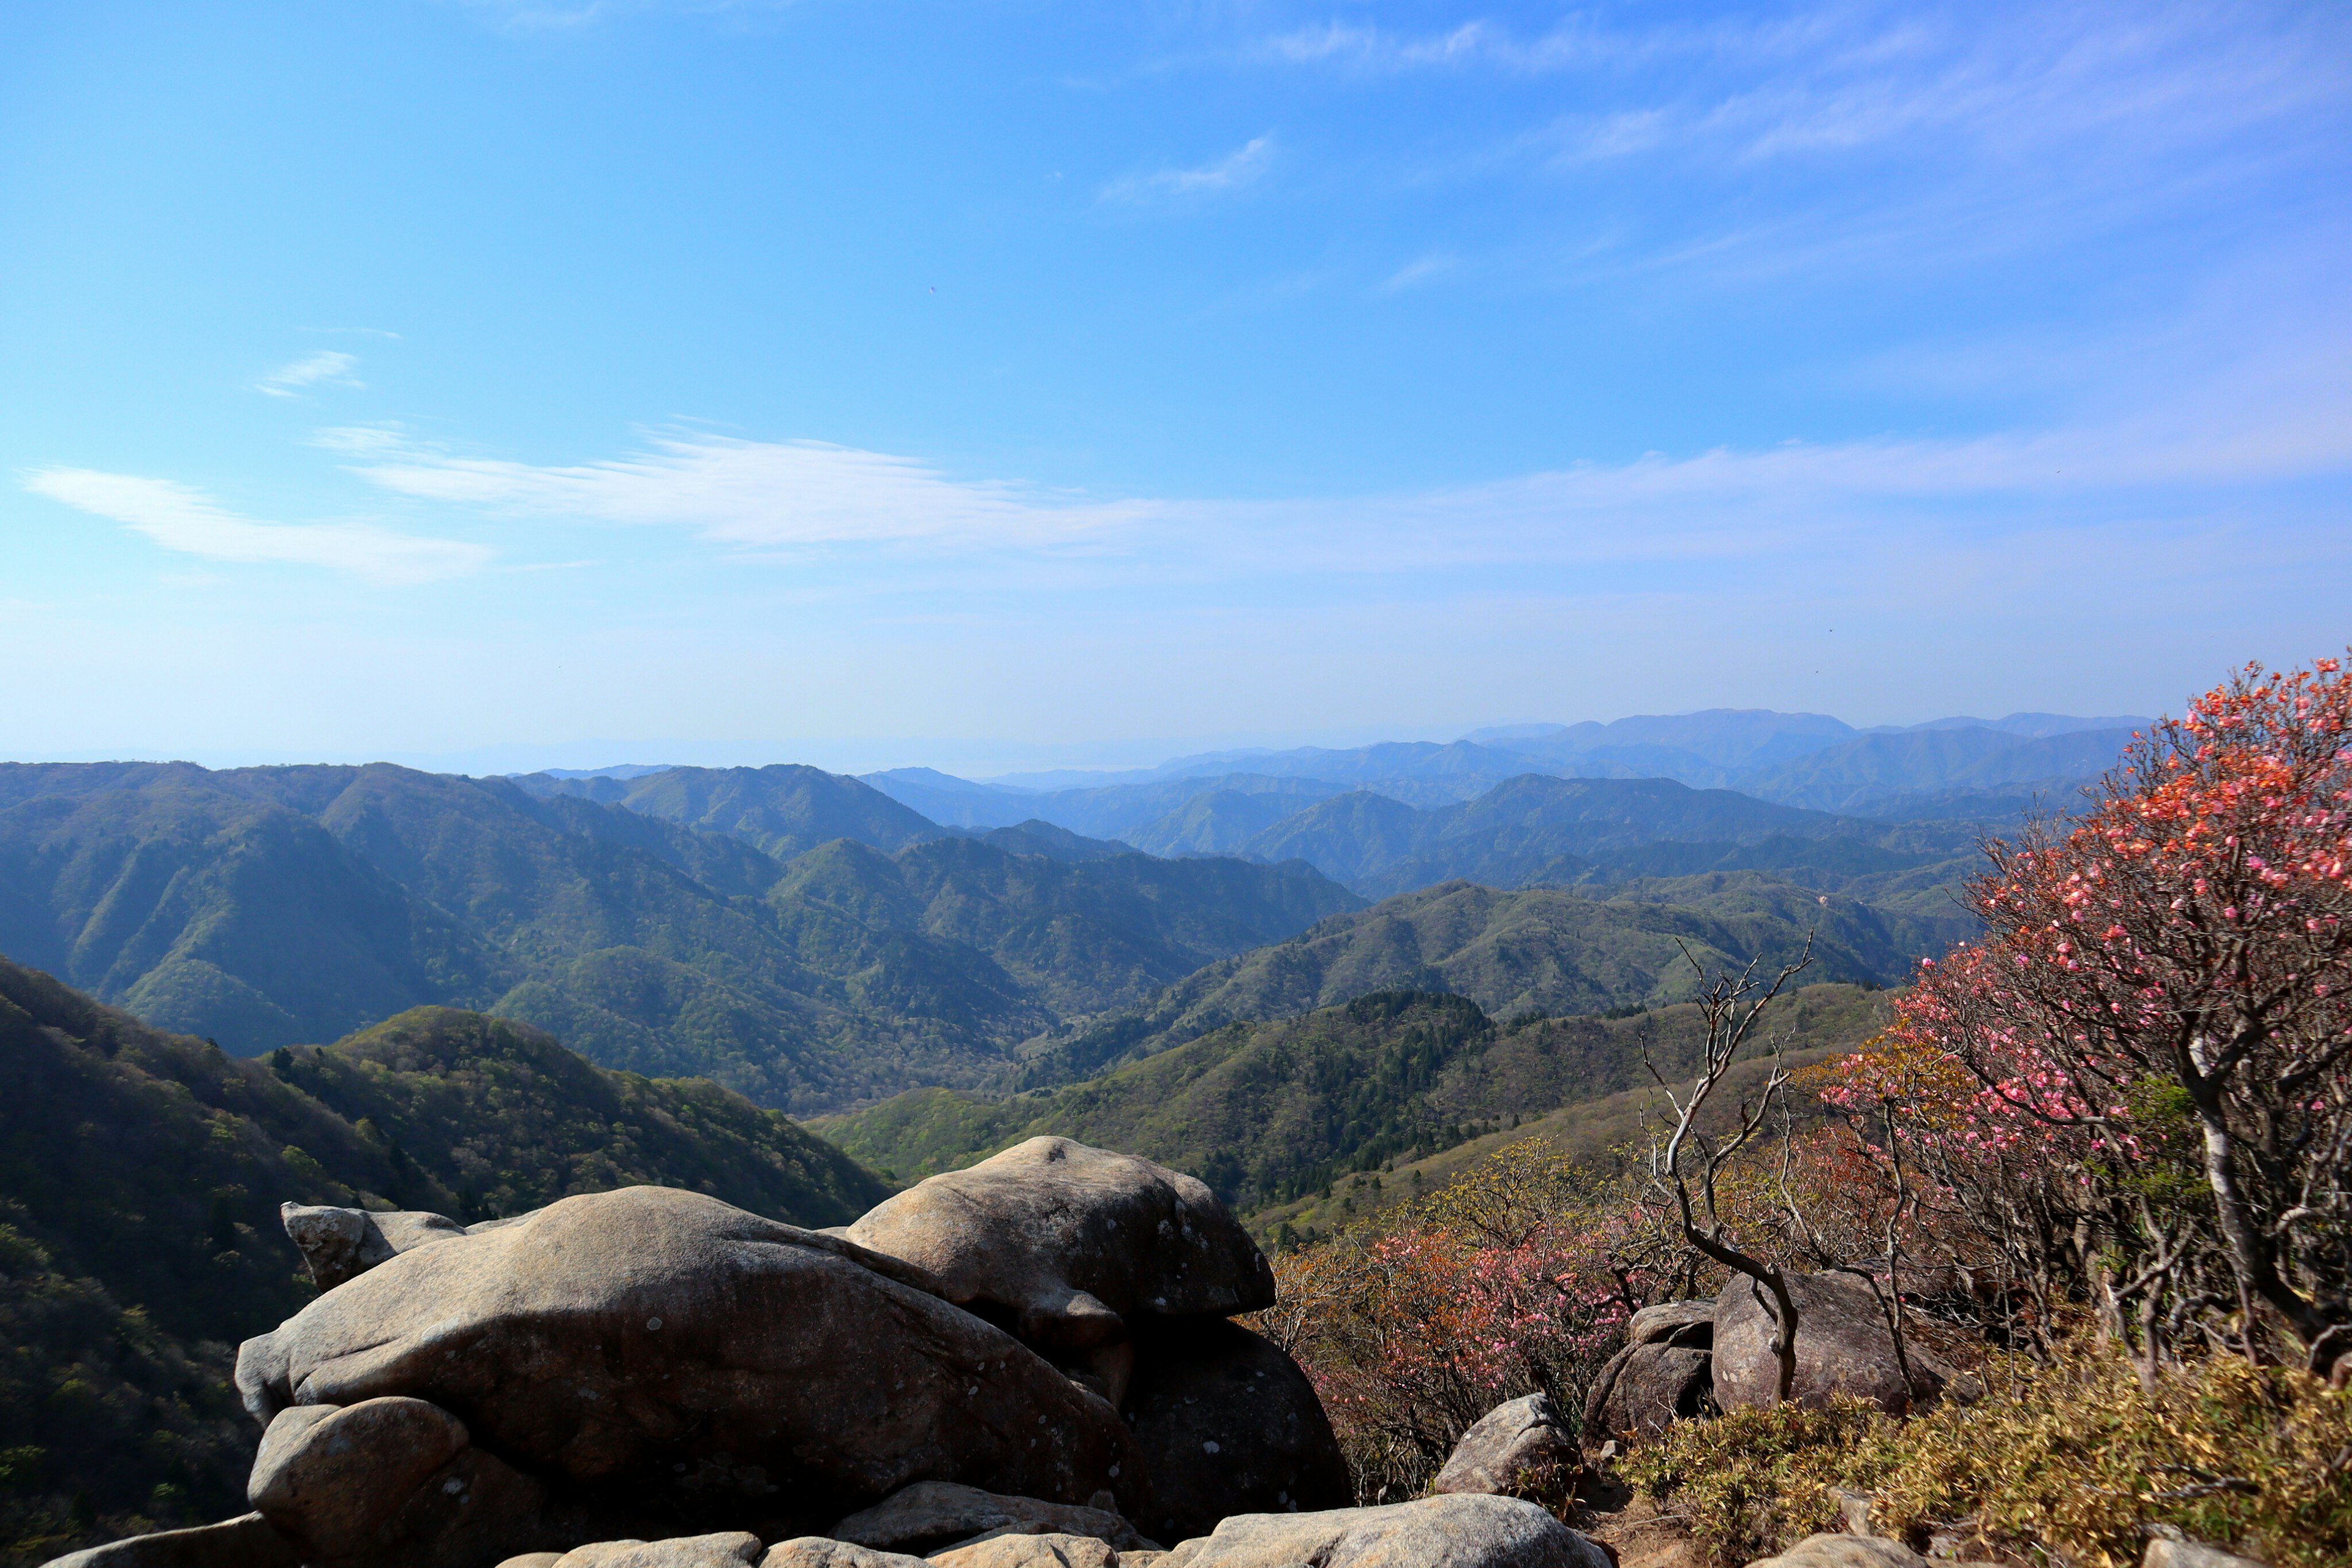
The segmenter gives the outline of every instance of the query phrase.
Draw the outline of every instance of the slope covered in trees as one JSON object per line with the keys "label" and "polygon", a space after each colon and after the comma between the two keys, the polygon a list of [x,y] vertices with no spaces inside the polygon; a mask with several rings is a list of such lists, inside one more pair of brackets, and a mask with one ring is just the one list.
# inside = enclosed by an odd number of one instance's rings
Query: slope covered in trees
{"label": "slope covered in trees", "polygon": [[1071,1080],[1190,1039],[1234,1021],[1279,1019],[1383,989],[1413,988],[1461,994],[1498,1018],[1664,1005],[1691,996],[1698,980],[1691,960],[1711,968],[1737,967],[1756,957],[1780,963],[1814,938],[1812,977],[1852,983],[1890,984],[1967,925],[1957,920],[1927,921],[1749,872],[1645,882],[1612,889],[1606,899],[1554,888],[1501,891],[1460,881],[1399,896],[1363,910],[1333,918],[1291,939],[1214,963],[1171,986],[1137,1011],[1041,1046],[1022,1066],[1020,1081],[1030,1086]]}
{"label": "slope covered in trees", "polygon": [[707,1082],[667,1082],[595,1068],[529,1026],[447,1009],[420,1009],[328,1047],[297,1047],[247,1060],[99,1005],[45,974],[0,960],[0,1318],[11,1353],[0,1363],[0,1443],[9,1482],[0,1492],[0,1548],[42,1558],[86,1536],[237,1513],[256,1435],[228,1384],[235,1343],[298,1310],[310,1293],[276,1212],[281,1201],[425,1208],[472,1218],[518,1212],[570,1194],[646,1181],[690,1187],[794,1223],[823,1226],[853,1218],[887,1191],[872,1174],[784,1118]]}
{"label": "slope covered in trees", "polygon": [[[1162,860],[1087,843],[1054,827],[999,834],[1000,844],[948,837],[866,785],[808,770],[740,770],[679,781],[672,769],[628,782],[689,826],[589,797],[598,790],[530,792],[509,781],[461,779],[387,766],[205,770],[184,764],[0,766],[0,952],[49,970],[160,1025],[216,1038],[239,1055],[335,1036],[420,1004],[467,1005],[543,1026],[596,1060],[660,1075],[711,1075],[762,1101],[803,1110],[856,1102],[920,1082],[978,1082],[1014,1041],[1136,1002],[1206,962],[1285,936],[1360,901],[1305,867]],[[785,847],[835,828],[855,833],[781,862],[750,839]]]}
{"label": "slope covered in trees", "polygon": [[[1234,1024],[1087,1081],[998,1099],[944,1089],[919,1090],[811,1125],[862,1161],[907,1180],[967,1164],[1026,1138],[1051,1133],[1145,1156],[1200,1174],[1237,1207],[1252,1212],[1316,1195],[1328,1199],[1334,1178],[1433,1153],[1568,1106],[1598,1100],[1645,1082],[1644,1050],[1669,1074],[1687,1067],[1701,1030],[1695,1008],[1686,1005],[1622,1017],[1526,1017],[1501,1025],[1467,997],[1388,990],[1276,1022]],[[1877,994],[1849,984],[1819,984],[1791,999],[1783,1046],[1795,1053],[1859,1046],[1879,1016]]]}

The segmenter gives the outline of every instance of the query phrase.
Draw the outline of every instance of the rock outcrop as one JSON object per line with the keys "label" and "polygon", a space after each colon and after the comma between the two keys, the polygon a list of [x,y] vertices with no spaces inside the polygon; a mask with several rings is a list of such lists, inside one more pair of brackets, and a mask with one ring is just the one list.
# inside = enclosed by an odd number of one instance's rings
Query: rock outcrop
{"label": "rock outcrop", "polygon": [[1665,1303],[1640,1310],[1627,1321],[1627,1344],[1601,1369],[1588,1392],[1581,1426],[1581,1441],[1590,1447],[1611,1436],[1654,1436],[1674,1421],[1704,1414],[1711,1400],[1715,1301],[1695,1300]]}
{"label": "rock outcrop", "polygon": [[1149,1533],[1170,1542],[1210,1532],[1223,1517],[1237,1512],[1318,1511],[1343,1507],[1353,1500],[1349,1470],[1313,1385],[1296,1363],[1274,1343],[1234,1322],[1207,1318],[1188,1322],[1148,1324],[1137,1342],[1137,1363],[1126,1411],[1151,1485],[1142,1521]]}
{"label": "rock outcrop", "polygon": [[1349,1477],[1312,1384],[1286,1354],[1226,1316],[1273,1303],[1265,1258],[1203,1184],[1141,1160],[1044,1138],[890,1199],[841,1234],[777,1224],[688,1191],[644,1186],[567,1198],[530,1214],[462,1227],[444,1215],[287,1205],[282,1215],[322,1292],[298,1314],[240,1348],[236,1383],[264,1432],[248,1486],[254,1514],[200,1530],[156,1533],[75,1556],[76,1568],[1155,1568],[1168,1557],[1146,1531],[1213,1556],[1307,1531],[1353,1562],[1450,1545],[1425,1567],[1576,1564],[1576,1542],[1494,1498],[1436,1500],[1410,1512],[1348,1510]]}
{"label": "rock outcrop", "polygon": [[466,1236],[466,1227],[441,1215],[419,1211],[375,1212],[354,1208],[286,1203],[280,1208],[281,1222],[304,1259],[313,1281],[321,1291],[330,1290],[399,1254],[429,1243]]}
{"label": "rock outcrop", "polygon": [[[1799,1312],[1793,1402],[1819,1409],[1838,1394],[1869,1399],[1889,1415],[1904,1415],[1937,1397],[1947,1379],[1939,1364],[1917,1347],[1910,1347],[1908,1378],[1879,1300],[1868,1280],[1846,1274],[1793,1275],[1788,1282]],[[1714,1311],[1711,1374],[1713,1400],[1722,1409],[1778,1403],[1779,1361],[1771,1348],[1776,1327],[1768,1295],[1746,1277],[1734,1277],[1718,1299]]]}
{"label": "rock outcrop", "polygon": [[1005,1326],[1026,1344],[1089,1375],[1114,1405],[1123,1402],[1131,1363],[1129,1319],[1139,1314],[1223,1317],[1271,1306],[1276,1295],[1271,1269],[1262,1253],[1203,1183],[1139,1158],[1101,1151],[1062,1138],[1038,1136],[967,1169],[936,1175],[878,1205],[846,1230],[850,1242],[918,1265],[938,1278],[946,1299]]}
{"label": "rock outcrop", "polygon": [[1209,1536],[1185,1542],[1171,1551],[1156,1568],[1289,1568],[1307,1563],[1320,1568],[1614,1568],[1604,1550],[1531,1502],[1487,1495],[1459,1494],[1385,1506],[1294,1514],[1245,1514],[1226,1518]]}
{"label": "rock outcrop", "polygon": [[1437,1494],[1475,1493],[1522,1497],[1553,1494],[1566,1489],[1581,1468],[1580,1454],[1561,1412],[1549,1396],[1539,1393],[1505,1403],[1486,1415],[1465,1431],[1434,1480],[1432,1489]]}
{"label": "rock outcrop", "polygon": [[921,1479],[953,1479],[1003,1493],[1076,1503],[1101,1490],[1142,1497],[1136,1446],[1113,1409],[997,1328],[943,1301],[920,1269],[683,1191],[640,1187],[565,1199],[512,1225],[403,1252],[329,1293],[241,1350],[236,1380],[250,1409],[266,1419],[289,1405],[347,1404],[394,1394],[436,1405],[573,1506],[618,1497],[644,1514],[705,1528],[746,1528],[778,1536],[804,1533]]}

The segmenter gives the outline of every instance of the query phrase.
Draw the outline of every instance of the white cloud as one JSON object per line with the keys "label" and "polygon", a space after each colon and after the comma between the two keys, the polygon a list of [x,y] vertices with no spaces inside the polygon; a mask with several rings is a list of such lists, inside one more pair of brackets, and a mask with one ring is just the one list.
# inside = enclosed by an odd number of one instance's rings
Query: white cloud
{"label": "white cloud", "polygon": [[1143,513],[1137,503],[1088,501],[1003,481],[950,479],[918,459],[811,441],[761,442],[696,434],[666,436],[650,441],[648,450],[587,465],[545,466],[458,456],[401,444],[382,429],[327,432],[326,442],[371,458],[354,470],[373,483],[404,496],[495,512],[683,528],[712,542],[749,550],[914,542],[945,548],[1032,547],[1082,540]]}
{"label": "white cloud", "polygon": [[318,384],[353,388],[365,385],[352,374],[359,361],[355,355],[339,351],[321,351],[288,363],[262,377],[256,384],[256,389],[268,395],[282,397],[297,396],[301,389]]}
{"label": "white cloud", "polygon": [[1156,197],[1185,197],[1222,193],[1251,184],[1263,175],[1275,156],[1275,141],[1270,134],[1255,138],[1226,157],[1199,167],[1125,174],[1107,184],[1101,194],[1104,200],[1137,202]]}
{"label": "white cloud", "polygon": [[26,489],[86,512],[124,524],[172,551],[225,562],[306,565],[341,571],[386,584],[409,584],[466,574],[488,565],[492,553],[485,547],[468,542],[412,536],[358,522],[293,525],[257,521],[226,510],[199,490],[172,481],[82,469],[53,468],[35,471],[23,479]]}

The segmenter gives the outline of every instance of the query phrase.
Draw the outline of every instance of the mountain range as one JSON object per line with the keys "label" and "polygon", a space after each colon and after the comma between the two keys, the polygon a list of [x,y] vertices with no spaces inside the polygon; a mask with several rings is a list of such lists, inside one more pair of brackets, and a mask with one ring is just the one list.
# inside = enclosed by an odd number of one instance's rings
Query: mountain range
{"label": "mountain range", "polygon": [[[806,1115],[870,1102],[918,1085],[975,1089],[1094,1069],[1104,1036],[1160,1037],[1181,1018],[1273,1017],[1393,984],[1464,987],[1485,1005],[1601,1008],[1663,1000],[1658,921],[1706,931],[1728,896],[1837,910],[1834,922],[1877,921],[1848,944],[1851,979],[1885,983],[1963,931],[1950,891],[1974,864],[1981,819],[1888,820],[1669,776],[1589,777],[1643,766],[1778,783],[1779,793],[1848,804],[2096,771],[2128,732],[2040,714],[1865,733],[1821,716],[1721,712],[1603,725],[1510,727],[1453,742],[1181,759],[1141,777],[1060,791],[975,783],[912,769],[862,781],[806,767],[671,768],[472,780],[378,764],[207,770],[184,763],[0,764],[0,950],[158,1025],[218,1040],[239,1056],[333,1038],[420,1005],[467,1007],[544,1027],[599,1063],[661,1076],[708,1076],[762,1103]],[[1549,889],[1539,939],[1519,930],[1550,980],[1464,980],[1475,942],[1433,939],[1431,909],[1461,906],[1460,881],[1499,894]],[[1331,968],[1339,981],[1244,983],[1277,955],[1367,946],[1364,931],[1421,933]],[[1346,923],[1374,900],[1402,899],[1363,926]],[[1698,945],[1728,956],[1736,938],[1698,935]]]}
{"label": "mountain range", "polygon": [[[1099,774],[1017,775],[981,784],[916,767],[866,774],[867,783],[942,824],[989,828],[1034,816],[1159,852],[1230,853],[1280,819],[1272,807],[1362,790],[1423,808],[1460,803],[1528,773],[1579,778],[1667,779],[1700,789],[1732,789],[1760,800],[1883,820],[2007,820],[2042,798],[2063,805],[2074,788],[2107,769],[2145,719],[2020,713],[1998,720],[1948,719],[1904,728],[1857,729],[1830,716],[1715,709],[1702,712],[1567,725],[1535,724],[1480,729],[1454,742],[1385,742],[1360,748],[1212,752],[1174,759],[1153,769]],[[1205,795],[1243,797],[1218,802],[1212,822],[1187,809]]]}
{"label": "mountain range", "polygon": [[[979,838],[951,836],[857,781],[801,768],[736,770],[719,779],[648,775],[645,799],[687,824],[578,793],[374,766],[208,770],[169,764],[0,765],[0,953],[53,973],[158,1025],[218,1039],[237,1055],[331,1038],[421,1004],[468,1006],[546,1026],[599,1062],[655,1074],[710,1076],[765,1103],[804,1111],[874,1098],[919,1082],[974,1083],[1002,1065],[1008,1047],[1071,1020],[1136,1004],[1202,964],[1294,933],[1362,901],[1304,865],[1266,866],[1234,858],[1168,860],[1081,840],[1048,824]],[[753,842],[814,847],[782,861]]]}

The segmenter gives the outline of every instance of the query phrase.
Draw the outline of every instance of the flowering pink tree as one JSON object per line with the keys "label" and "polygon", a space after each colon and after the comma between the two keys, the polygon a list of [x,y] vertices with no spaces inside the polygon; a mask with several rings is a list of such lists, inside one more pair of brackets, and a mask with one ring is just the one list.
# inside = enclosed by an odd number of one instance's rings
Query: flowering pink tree
{"label": "flowering pink tree", "polygon": [[2352,689],[2336,659],[2276,675],[2253,666],[2138,741],[2074,823],[2036,826],[2013,845],[1989,845],[1993,870],[1970,889],[1987,936],[1923,971],[1900,1008],[1894,1040],[1963,1070],[1974,1087],[1943,1141],[1986,1168],[2031,1157],[2115,1196],[2158,1162],[2168,1122],[2192,1130],[2204,1189],[2194,1205],[2141,1205],[2160,1234],[2140,1236],[2152,1281],[2179,1292],[2202,1242],[2223,1261],[2250,1352],[2259,1319],[2286,1332],[2315,1372],[2352,1363],[2352,1195],[2345,1178],[2352,1146]]}

